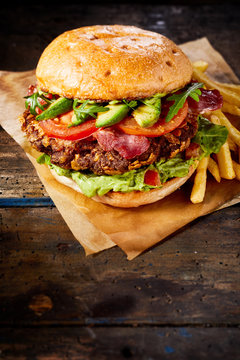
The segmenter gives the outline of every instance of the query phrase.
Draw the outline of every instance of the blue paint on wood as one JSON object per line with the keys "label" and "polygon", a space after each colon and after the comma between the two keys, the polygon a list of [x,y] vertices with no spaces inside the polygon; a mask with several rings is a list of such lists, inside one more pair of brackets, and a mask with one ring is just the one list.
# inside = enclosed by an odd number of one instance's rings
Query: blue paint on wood
{"label": "blue paint on wood", "polygon": [[120,317],[113,320],[117,321],[115,322],[123,323],[127,322],[129,319],[125,317]]}
{"label": "blue paint on wood", "polygon": [[187,328],[180,328],[179,331],[179,333],[181,336],[189,338],[192,337],[192,334],[189,333],[186,329]]}
{"label": "blue paint on wood", "polygon": [[168,346],[165,346],[164,351],[165,349],[165,353],[170,354],[170,353],[174,353],[175,351],[172,347]]}
{"label": "blue paint on wood", "polygon": [[53,202],[50,197],[41,197],[37,198],[1,198],[0,201],[0,206],[1,208],[16,207],[42,207],[55,206]]}
{"label": "blue paint on wood", "polygon": [[129,319],[125,317],[119,317],[117,318],[97,318],[99,319],[93,318],[87,318],[85,319],[85,323],[88,325],[107,325],[116,323],[125,324]]}
{"label": "blue paint on wood", "polygon": [[111,323],[111,321],[107,318],[95,319],[91,318],[87,318],[86,320],[85,318],[85,323],[88,325],[107,325]]}

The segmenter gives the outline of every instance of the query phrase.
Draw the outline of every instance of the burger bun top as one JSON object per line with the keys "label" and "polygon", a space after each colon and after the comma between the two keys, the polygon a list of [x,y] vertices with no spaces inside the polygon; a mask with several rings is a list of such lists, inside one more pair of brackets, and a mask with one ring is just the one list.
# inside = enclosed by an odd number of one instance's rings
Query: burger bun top
{"label": "burger bun top", "polygon": [[188,58],[176,44],[164,36],[159,34],[132,26],[115,25],[97,26],[84,27],[65,32],[52,41],[44,51],[40,58],[36,71],[38,86],[44,91],[55,93],[61,96],[72,98],[98,100],[105,101],[119,99],[135,99],[149,97],[157,93],[167,93],[176,89],[181,88],[191,81],[192,67]]}

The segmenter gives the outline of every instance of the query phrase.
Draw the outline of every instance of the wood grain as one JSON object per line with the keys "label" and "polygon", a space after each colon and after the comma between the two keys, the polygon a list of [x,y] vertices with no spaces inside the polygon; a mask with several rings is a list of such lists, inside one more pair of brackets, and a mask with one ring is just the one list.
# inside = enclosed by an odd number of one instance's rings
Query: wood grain
{"label": "wood grain", "polygon": [[[239,246],[239,205],[220,211],[198,220],[150,251],[129,263],[119,249],[112,249],[95,256],[85,257],[83,250],[79,244],[73,237],[55,208],[17,208],[1,209],[1,230],[2,234],[0,274],[1,278],[0,293],[0,323],[7,325],[11,323],[29,325],[33,323],[56,324],[102,324],[106,325],[127,324],[194,324],[209,323],[221,325],[228,324],[238,324],[240,319]],[[30,307],[34,297],[41,294],[50,298],[54,306],[39,316]]]}
{"label": "wood grain", "polygon": [[7,328],[0,331],[0,340],[1,358],[11,360],[30,359],[53,360],[64,360],[68,359],[75,360],[88,359],[107,360],[112,359],[117,360],[130,358],[135,360],[158,359],[164,360],[169,359],[179,360],[190,359],[198,360],[221,359],[225,357],[229,360],[234,360],[238,359],[238,351],[239,329],[178,327],[178,328],[171,327],[161,328],[156,327],[150,328],[127,328],[111,327],[110,329],[103,327],[91,328],[93,327],[76,328],[61,327],[63,328],[31,328],[19,329]]}
{"label": "wood grain", "polygon": [[35,170],[27,157],[24,152],[16,142],[0,127],[0,155],[1,153],[0,162],[1,173],[0,178],[0,194],[1,198],[13,198],[40,197],[44,197],[48,196]]}

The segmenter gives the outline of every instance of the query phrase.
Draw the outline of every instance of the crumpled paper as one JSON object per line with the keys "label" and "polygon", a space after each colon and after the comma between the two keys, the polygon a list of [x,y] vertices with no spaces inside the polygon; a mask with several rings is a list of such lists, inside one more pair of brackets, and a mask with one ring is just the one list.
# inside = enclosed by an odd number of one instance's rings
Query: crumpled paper
{"label": "crumpled paper", "polygon": [[[0,71],[0,121],[2,126],[24,150],[37,172],[48,193],[75,237],[81,244],[85,250],[86,255],[93,254],[117,245],[126,253],[129,260],[134,258],[193,220],[222,207],[229,206],[240,201],[240,182],[236,180],[223,180],[219,184],[208,174],[207,188],[204,203],[194,205],[190,201],[190,196],[192,185],[191,180],[180,189],[164,199],[153,204],[142,206],[138,208],[121,209],[98,203],[57,182],[46,165],[39,165],[36,160],[40,153],[31,148],[22,131],[17,117],[23,113],[24,107],[24,98],[29,84],[35,84],[35,70],[24,72],[12,72]],[[182,44],[182,49],[192,61],[199,60],[205,60],[209,63],[208,74],[219,81],[238,83],[238,79],[219,53],[214,50],[206,38]]]}

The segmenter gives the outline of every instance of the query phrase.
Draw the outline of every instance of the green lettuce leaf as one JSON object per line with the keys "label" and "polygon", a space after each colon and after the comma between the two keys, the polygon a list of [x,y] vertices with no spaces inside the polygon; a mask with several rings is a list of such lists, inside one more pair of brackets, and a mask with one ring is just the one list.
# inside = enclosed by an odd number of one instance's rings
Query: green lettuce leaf
{"label": "green lettuce leaf", "polygon": [[37,158],[37,162],[40,164],[52,165],[51,164],[51,160],[50,156],[44,153],[42,154]]}
{"label": "green lettuce leaf", "polygon": [[100,176],[93,174],[87,175],[80,172],[72,172],[72,178],[78,185],[84,194],[91,197],[97,194],[101,196],[110,191],[127,193],[133,191],[148,191],[153,188],[157,188],[155,186],[151,186],[144,183],[144,177],[147,170],[154,170],[159,172],[160,178],[162,184],[170,178],[177,177],[182,177],[188,174],[190,166],[194,163],[194,159],[186,160],[180,158],[182,157],[178,156],[176,158],[165,161],[163,160],[147,167],[129,171],[129,172],[119,175],[104,175]]}
{"label": "green lettuce leaf", "polygon": [[171,159],[166,160],[168,161],[163,160],[159,162],[158,161],[155,165],[159,173],[161,182],[162,183],[166,182],[168,179],[176,177],[183,177],[187,175],[189,171],[190,166],[194,164],[194,159],[190,159],[188,160],[182,159],[181,155],[179,153],[178,155]]}
{"label": "green lettuce leaf", "polygon": [[97,194],[101,196],[112,190],[112,191],[117,192],[119,191],[124,193],[129,192],[136,190],[143,191],[147,191],[154,186],[149,186],[144,183],[144,175],[147,170],[136,171],[135,169],[124,174],[118,175],[103,175],[99,176],[94,174],[86,174],[79,172],[72,172],[72,178],[78,185],[83,193],[88,196],[91,197]]}
{"label": "green lettuce leaf", "polygon": [[162,184],[172,177],[182,177],[187,175],[190,167],[194,163],[193,159],[188,160],[182,159],[180,155],[178,155],[173,159],[167,159],[169,160],[162,159],[153,165],[142,168],[136,170],[132,170],[123,174],[117,175],[96,175],[92,173],[86,173],[78,171],[67,170],[55,165],[51,163],[50,156],[43,154],[36,160],[41,164],[45,163],[51,167],[58,175],[62,176],[71,177],[77,184],[81,190],[86,196],[91,197],[95,195],[103,195],[110,191],[127,193],[133,191],[148,191],[156,187],[144,183],[144,177],[147,170],[154,170],[159,172],[160,178]]}
{"label": "green lettuce leaf", "polygon": [[217,125],[216,125],[212,123],[207,119],[200,115],[198,118],[198,131],[194,138],[193,137],[192,141],[199,144],[200,145],[203,152],[203,156],[207,156],[211,154],[212,153],[217,153],[219,152],[222,145],[226,142],[228,134],[228,130],[225,126]]}

